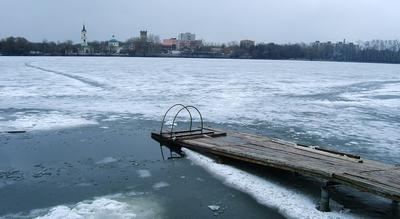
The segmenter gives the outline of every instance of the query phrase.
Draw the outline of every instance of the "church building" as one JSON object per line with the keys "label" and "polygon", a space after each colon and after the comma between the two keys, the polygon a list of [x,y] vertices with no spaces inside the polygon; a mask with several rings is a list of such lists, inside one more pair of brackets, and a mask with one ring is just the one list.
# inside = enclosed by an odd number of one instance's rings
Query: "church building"
{"label": "church building", "polygon": [[112,35],[112,37],[108,42],[109,53],[112,54],[117,54],[119,53],[121,49],[119,43],[119,41],[115,39],[115,35]]}

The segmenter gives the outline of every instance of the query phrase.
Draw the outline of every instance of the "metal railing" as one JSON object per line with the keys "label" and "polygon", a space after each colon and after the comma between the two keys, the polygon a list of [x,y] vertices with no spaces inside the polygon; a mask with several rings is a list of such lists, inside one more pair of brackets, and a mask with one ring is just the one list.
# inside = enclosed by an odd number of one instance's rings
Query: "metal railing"
{"label": "metal railing", "polygon": [[[186,133],[191,134],[195,132],[200,132],[201,135],[203,133],[204,125],[203,118],[201,113],[197,107],[190,105],[186,106],[182,104],[175,104],[168,109],[164,115],[161,126],[160,131],[160,135],[166,134],[170,134],[171,139],[176,134]],[[184,109],[188,112],[190,119],[189,126],[189,130],[182,131],[178,131],[174,132],[174,130],[175,122],[178,116]],[[180,107],[180,108],[175,115],[171,124],[171,127],[169,132],[163,132],[166,117],[171,110],[176,107]],[[193,124],[193,120],[192,111],[190,110],[195,110],[199,116],[200,120],[200,128],[196,129],[192,129]]]}

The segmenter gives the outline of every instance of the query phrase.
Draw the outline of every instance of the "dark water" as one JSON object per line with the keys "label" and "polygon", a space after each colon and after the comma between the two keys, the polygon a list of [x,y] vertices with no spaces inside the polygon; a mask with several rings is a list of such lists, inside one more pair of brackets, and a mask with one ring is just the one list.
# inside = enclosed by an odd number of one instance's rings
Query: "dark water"
{"label": "dark water", "polygon": [[[159,127],[158,122],[138,120],[120,122],[107,122],[97,126],[19,134],[1,134],[0,159],[0,215],[9,215],[4,217],[37,216],[29,212],[35,209],[44,209],[59,205],[72,204],[95,197],[119,193],[128,193],[134,191],[136,198],[141,196],[153,199],[163,207],[161,218],[206,218],[216,216],[227,218],[262,218],[266,217],[281,218],[277,211],[261,205],[247,195],[224,185],[204,171],[201,167],[191,165],[190,161],[186,159],[171,159],[163,160],[160,151],[160,146],[150,138],[150,131]],[[221,207],[219,211],[214,212],[208,209],[207,205],[217,205]],[[138,174],[139,170],[150,172],[151,176],[142,178]],[[153,189],[154,184],[164,182],[169,185],[158,189]],[[145,211],[147,207],[144,202],[142,207]],[[109,128],[99,128],[105,126]]]}

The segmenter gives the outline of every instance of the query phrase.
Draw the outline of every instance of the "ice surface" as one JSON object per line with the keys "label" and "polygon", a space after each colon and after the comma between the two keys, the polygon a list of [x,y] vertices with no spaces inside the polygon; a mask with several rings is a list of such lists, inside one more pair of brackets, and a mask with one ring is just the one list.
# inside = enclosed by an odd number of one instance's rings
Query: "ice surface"
{"label": "ice surface", "polygon": [[264,205],[278,209],[279,212],[289,218],[337,218],[360,218],[346,211],[343,211],[339,206],[331,204],[332,212],[328,212],[326,213],[318,211],[315,206],[315,202],[307,196],[299,191],[288,189],[280,185],[257,176],[233,167],[228,165],[220,164],[209,158],[187,149],[183,149],[188,158],[197,165],[201,166],[216,177],[222,180],[227,185],[235,188],[249,194],[259,202]]}
{"label": "ice surface", "polygon": [[[248,60],[171,59],[141,58],[125,58],[111,59],[107,58],[17,57],[0,57],[0,96],[0,109],[13,109],[23,112],[28,109],[36,109],[45,111],[35,117],[26,117],[22,114],[14,121],[0,120],[1,129],[9,128],[18,129],[31,128],[37,130],[92,124],[95,120],[79,117],[86,114],[106,115],[103,121],[114,121],[126,119],[128,114],[159,121],[167,108],[176,103],[192,104],[199,107],[206,121],[221,123],[233,123],[267,129],[302,129],[292,135],[303,136],[315,136],[321,139],[335,138],[352,141],[360,141],[363,146],[360,150],[368,150],[370,154],[382,153],[400,156],[400,150],[397,146],[400,142],[398,132],[400,125],[400,66],[394,65],[351,63],[286,61]],[[51,111],[61,112],[55,116]]]}

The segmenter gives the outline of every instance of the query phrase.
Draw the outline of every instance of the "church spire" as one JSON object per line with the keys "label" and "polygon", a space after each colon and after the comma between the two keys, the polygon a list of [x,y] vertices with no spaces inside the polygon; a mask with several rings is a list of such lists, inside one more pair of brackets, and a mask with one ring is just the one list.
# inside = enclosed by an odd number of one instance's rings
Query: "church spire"
{"label": "church spire", "polygon": [[82,32],[86,32],[85,24],[83,24]]}

